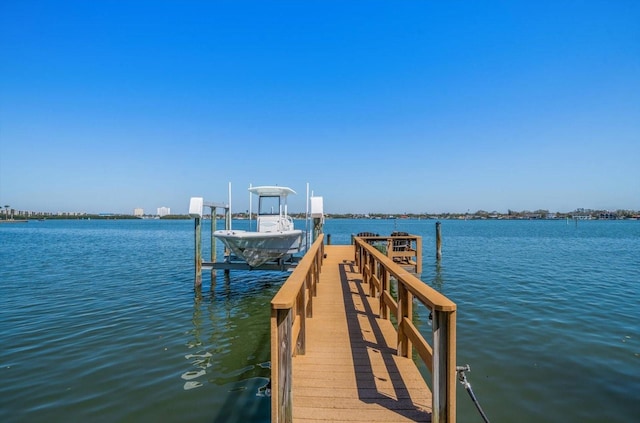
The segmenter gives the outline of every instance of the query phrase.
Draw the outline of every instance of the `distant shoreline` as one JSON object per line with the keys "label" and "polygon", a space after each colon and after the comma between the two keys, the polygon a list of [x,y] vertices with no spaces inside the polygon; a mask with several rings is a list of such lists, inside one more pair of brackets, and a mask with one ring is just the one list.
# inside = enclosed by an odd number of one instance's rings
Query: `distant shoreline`
{"label": "distant shoreline", "polygon": [[[492,216],[460,215],[446,214],[442,215],[387,217],[377,217],[357,215],[326,215],[325,219],[337,220],[344,219],[369,220],[460,220],[464,221],[479,220],[513,220],[517,221],[524,220],[543,220],[547,221],[562,220],[587,220],[591,221],[632,220],[640,220],[640,214],[627,216],[593,216],[589,215],[573,216],[569,215],[565,216],[548,217],[526,216]],[[21,219],[0,220],[0,224],[27,223],[31,221],[64,220],[83,220],[87,221],[94,220],[185,220],[190,220],[193,218],[188,215],[176,215],[161,217],[139,217],[130,215],[114,216],[51,216],[44,218],[35,217],[31,218]],[[239,215],[233,215],[232,220],[248,220],[247,216]],[[291,217],[298,220],[305,220],[304,214],[294,215]],[[224,220],[224,216],[218,215],[216,220]],[[210,220],[210,216],[206,215],[202,220]]]}
{"label": "distant shoreline", "polygon": [[[480,210],[475,212],[459,213],[384,213],[325,213],[325,219],[369,219],[376,220],[399,219],[413,219],[426,220],[430,219],[449,220],[558,220],[568,219],[589,220],[609,220],[640,219],[640,211],[634,210],[600,210],[579,208],[570,212],[551,212],[547,210],[523,211],[510,210],[506,213]],[[45,212],[31,212],[12,209],[7,213],[0,213],[0,222],[22,222],[32,220],[127,220],[159,220],[189,220],[192,218],[187,214],[172,214],[163,216],[155,215],[142,215],[107,213],[94,214],[70,212],[57,213]],[[256,215],[245,212],[232,213],[232,219],[245,220]],[[290,216],[296,219],[305,219],[306,215],[303,211],[298,213],[289,213]],[[203,219],[209,219],[211,215],[204,215]],[[223,218],[223,214],[218,214],[217,218]]]}

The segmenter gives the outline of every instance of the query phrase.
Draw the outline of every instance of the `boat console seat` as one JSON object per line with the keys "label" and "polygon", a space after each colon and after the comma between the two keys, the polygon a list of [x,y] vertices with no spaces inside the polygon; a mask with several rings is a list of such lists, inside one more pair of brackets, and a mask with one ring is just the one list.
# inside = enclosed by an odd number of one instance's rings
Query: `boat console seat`
{"label": "boat console seat", "polygon": [[290,219],[284,218],[277,215],[272,216],[260,216],[258,219],[258,232],[270,232],[287,231],[293,229],[293,225]]}

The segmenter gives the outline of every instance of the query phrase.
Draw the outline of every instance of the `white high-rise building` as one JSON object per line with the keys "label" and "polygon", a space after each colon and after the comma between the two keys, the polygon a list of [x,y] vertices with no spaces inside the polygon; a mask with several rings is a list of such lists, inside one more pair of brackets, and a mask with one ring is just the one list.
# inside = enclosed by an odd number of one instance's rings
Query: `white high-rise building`
{"label": "white high-rise building", "polygon": [[140,217],[144,216],[144,212],[143,208],[135,208],[133,213],[135,217]]}
{"label": "white high-rise building", "polygon": [[166,207],[159,207],[157,210],[157,215],[161,217],[165,216],[170,214],[170,208]]}

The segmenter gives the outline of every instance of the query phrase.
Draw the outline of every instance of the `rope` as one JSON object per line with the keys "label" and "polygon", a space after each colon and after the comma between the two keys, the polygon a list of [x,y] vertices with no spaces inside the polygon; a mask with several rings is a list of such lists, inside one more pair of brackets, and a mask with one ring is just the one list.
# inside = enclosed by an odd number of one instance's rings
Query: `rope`
{"label": "rope", "polygon": [[456,370],[458,374],[458,379],[465,388],[484,421],[486,423],[490,423],[488,418],[482,409],[472,389],[470,384],[467,380],[466,376],[464,372],[467,371],[471,371],[470,367],[468,364],[464,366],[457,366]]}

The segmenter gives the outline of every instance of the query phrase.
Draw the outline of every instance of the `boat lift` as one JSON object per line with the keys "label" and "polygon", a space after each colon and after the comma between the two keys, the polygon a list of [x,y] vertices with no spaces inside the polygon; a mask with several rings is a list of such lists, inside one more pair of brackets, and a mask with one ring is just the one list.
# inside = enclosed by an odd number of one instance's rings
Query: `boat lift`
{"label": "boat lift", "polygon": [[[213,235],[217,226],[217,209],[224,209],[224,230],[231,230],[232,215],[231,211],[231,198],[228,203],[216,203],[204,201],[204,197],[191,197],[189,207],[189,214],[194,220],[194,233],[195,249],[194,253],[195,271],[194,287],[200,287],[202,283],[202,269],[212,270],[212,281],[215,276],[215,270],[224,270],[226,274],[231,270],[253,270],[290,271],[296,267],[301,257],[292,255],[254,267],[249,266],[245,261],[234,256],[226,247],[223,261],[218,261],[216,251],[216,239]],[[306,220],[313,219],[312,231],[307,225],[304,238],[305,249],[322,233],[324,221],[323,206],[323,197],[311,197],[307,196],[307,205],[311,204],[311,212],[307,211]],[[205,207],[209,208],[209,216],[211,221],[210,238],[210,261],[204,261],[202,257],[202,223]],[[229,187],[229,197],[230,195],[231,187]]]}

